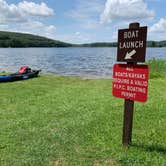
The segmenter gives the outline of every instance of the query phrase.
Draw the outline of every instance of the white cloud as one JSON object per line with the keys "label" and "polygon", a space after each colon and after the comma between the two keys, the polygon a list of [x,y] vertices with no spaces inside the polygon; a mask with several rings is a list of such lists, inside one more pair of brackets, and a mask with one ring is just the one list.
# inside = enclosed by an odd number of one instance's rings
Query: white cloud
{"label": "white cloud", "polygon": [[3,31],[7,30],[9,27],[8,25],[1,25],[0,23],[0,30]]}
{"label": "white cloud", "polygon": [[150,28],[149,26],[148,35],[148,40],[153,40],[158,41],[165,40],[166,32],[166,19],[164,18],[160,18],[160,19],[157,23],[153,24]]}
{"label": "white cloud", "polygon": [[57,35],[56,36],[57,39],[63,41],[70,43],[76,43],[78,44],[87,43],[93,40],[94,38],[93,34],[89,34],[85,32],[81,32],[77,31],[77,32],[69,34]]}
{"label": "white cloud", "polygon": [[78,36],[82,33],[79,32],[75,32],[75,35]]}
{"label": "white cloud", "polygon": [[153,11],[148,9],[147,6],[147,4],[142,0],[107,0],[105,4],[105,8],[102,14],[101,15],[100,22],[103,23],[111,22],[112,20],[119,19],[130,20],[135,21],[148,19],[152,19],[154,15],[154,13]]}
{"label": "white cloud", "polygon": [[0,24],[5,24],[13,22],[19,23],[20,22],[24,22],[28,21],[28,17],[31,16],[50,16],[54,14],[54,13],[53,9],[49,8],[45,3],[37,4],[38,3],[24,1],[19,3],[20,4],[9,4],[4,0],[0,0]]}
{"label": "white cloud", "polygon": [[83,0],[77,0],[74,9],[73,9],[67,13],[68,15],[76,21],[80,23],[81,27],[87,29],[92,29],[98,26],[99,25],[98,21],[99,17],[99,15],[102,11],[104,7],[102,3],[98,0],[95,0],[91,1],[87,0],[81,1]]}
{"label": "white cloud", "polygon": [[50,38],[55,39],[56,31],[56,27],[53,25],[47,25],[41,22],[37,21],[29,21],[22,23],[18,24],[2,25],[0,25],[0,30],[5,31],[18,32],[32,34],[36,35],[43,36]]}
{"label": "white cloud", "polygon": [[151,32],[160,33],[166,33],[166,19],[162,18],[160,20],[151,27],[150,27],[149,31]]}
{"label": "white cloud", "polygon": [[83,34],[80,32],[75,32],[75,33],[72,38],[70,36],[70,39],[74,40],[73,39],[76,41],[77,41],[78,44],[80,41],[83,42],[88,42],[89,40],[89,35],[88,35],[84,33]]}
{"label": "white cloud", "polygon": [[23,1],[22,3],[21,1],[18,5],[18,8],[22,11],[28,14],[35,16],[52,16],[54,13],[53,9],[49,8],[43,1],[41,4],[37,4],[33,2]]}
{"label": "white cloud", "polygon": [[16,5],[12,4],[10,5],[5,2],[7,1],[1,0],[0,1],[0,24],[4,24],[8,22],[24,22],[26,19],[23,14]]}
{"label": "white cloud", "polygon": [[118,31],[112,33],[112,37],[113,41],[116,41],[117,43],[118,37]]}
{"label": "white cloud", "polygon": [[37,35],[44,36],[51,38],[54,38],[56,31],[56,27],[54,25],[50,25],[48,26],[42,23],[43,22],[35,21],[31,21],[21,24],[18,28],[17,26],[17,30],[21,32],[32,33]]}
{"label": "white cloud", "polygon": [[102,5],[100,4],[98,0],[89,1],[85,0],[83,1],[77,1],[76,5],[75,3],[75,8],[69,12],[69,16],[70,16],[76,20],[79,21],[81,21],[85,19],[89,19],[87,18],[98,16],[98,13],[100,13],[102,9]]}
{"label": "white cloud", "polygon": [[[56,30],[56,27],[53,25],[47,25],[41,22],[37,21],[35,21],[35,16],[52,16],[54,13],[53,9],[49,8],[45,3],[38,4],[33,2],[23,1],[17,4],[9,4],[4,0],[0,0],[0,30],[5,30],[19,32],[32,33],[38,35],[45,36],[50,38],[54,38]],[[40,18],[38,17],[37,17],[38,19]]]}

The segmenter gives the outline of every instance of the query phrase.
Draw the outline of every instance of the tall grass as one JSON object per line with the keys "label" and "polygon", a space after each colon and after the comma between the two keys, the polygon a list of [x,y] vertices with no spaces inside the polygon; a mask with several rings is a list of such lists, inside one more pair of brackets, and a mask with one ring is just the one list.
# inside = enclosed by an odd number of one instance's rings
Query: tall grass
{"label": "tall grass", "polygon": [[153,59],[150,60],[146,63],[149,65],[150,71],[150,78],[160,78],[165,76],[166,74],[166,60],[158,59],[153,58]]}

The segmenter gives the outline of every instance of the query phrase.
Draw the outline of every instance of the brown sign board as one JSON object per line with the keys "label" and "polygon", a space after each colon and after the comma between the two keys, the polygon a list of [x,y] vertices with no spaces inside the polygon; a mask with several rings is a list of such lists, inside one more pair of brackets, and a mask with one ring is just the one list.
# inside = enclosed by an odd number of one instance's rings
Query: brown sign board
{"label": "brown sign board", "polygon": [[147,27],[145,26],[146,27],[142,27],[134,29],[122,29],[118,31],[118,42],[117,57],[117,61],[124,62],[145,62],[146,47],[147,33]]}

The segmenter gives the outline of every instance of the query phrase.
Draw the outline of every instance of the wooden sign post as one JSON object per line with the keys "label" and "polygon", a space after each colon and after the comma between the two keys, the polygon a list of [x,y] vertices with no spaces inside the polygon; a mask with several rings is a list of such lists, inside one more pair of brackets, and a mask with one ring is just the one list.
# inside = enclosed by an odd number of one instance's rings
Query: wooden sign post
{"label": "wooden sign post", "polygon": [[[125,146],[127,146],[131,144],[132,142],[132,133],[133,119],[134,103],[134,101],[129,99],[125,99],[124,108],[124,112],[123,125],[123,129],[122,144]],[[139,28],[139,23],[133,23],[129,25],[129,29],[135,29]],[[134,62],[126,62],[129,64],[134,64]]]}
{"label": "wooden sign post", "polygon": [[132,130],[133,118],[134,102],[133,100],[125,99],[124,108],[124,116],[123,127],[123,131],[122,142],[124,146],[127,146],[131,144],[132,142]]}
{"label": "wooden sign post", "polygon": [[123,129],[122,144],[127,147],[132,143],[132,129],[133,119],[134,103],[135,99],[137,101],[144,102],[147,100],[148,78],[148,66],[146,65],[137,65],[137,62],[145,62],[146,46],[147,31],[147,27],[139,27],[139,23],[132,23],[129,25],[129,29],[125,29],[119,30],[118,35],[117,61],[123,62],[127,62],[127,64],[116,64],[114,65],[113,74],[113,95],[116,97],[123,98],[125,99],[124,106],[124,114]]}

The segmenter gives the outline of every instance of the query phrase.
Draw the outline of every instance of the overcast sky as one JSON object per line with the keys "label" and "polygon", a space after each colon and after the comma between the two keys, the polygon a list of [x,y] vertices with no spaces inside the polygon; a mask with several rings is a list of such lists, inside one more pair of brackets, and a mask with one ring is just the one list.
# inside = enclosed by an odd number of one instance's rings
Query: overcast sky
{"label": "overcast sky", "polygon": [[44,0],[24,0],[26,1],[18,0],[0,0],[0,30],[20,32],[24,32],[44,36],[65,42],[78,43],[101,42],[108,42],[117,41],[117,33],[118,29],[128,28],[128,24],[132,22],[140,22],[140,26],[148,26],[148,40],[166,40],[166,0]]}

